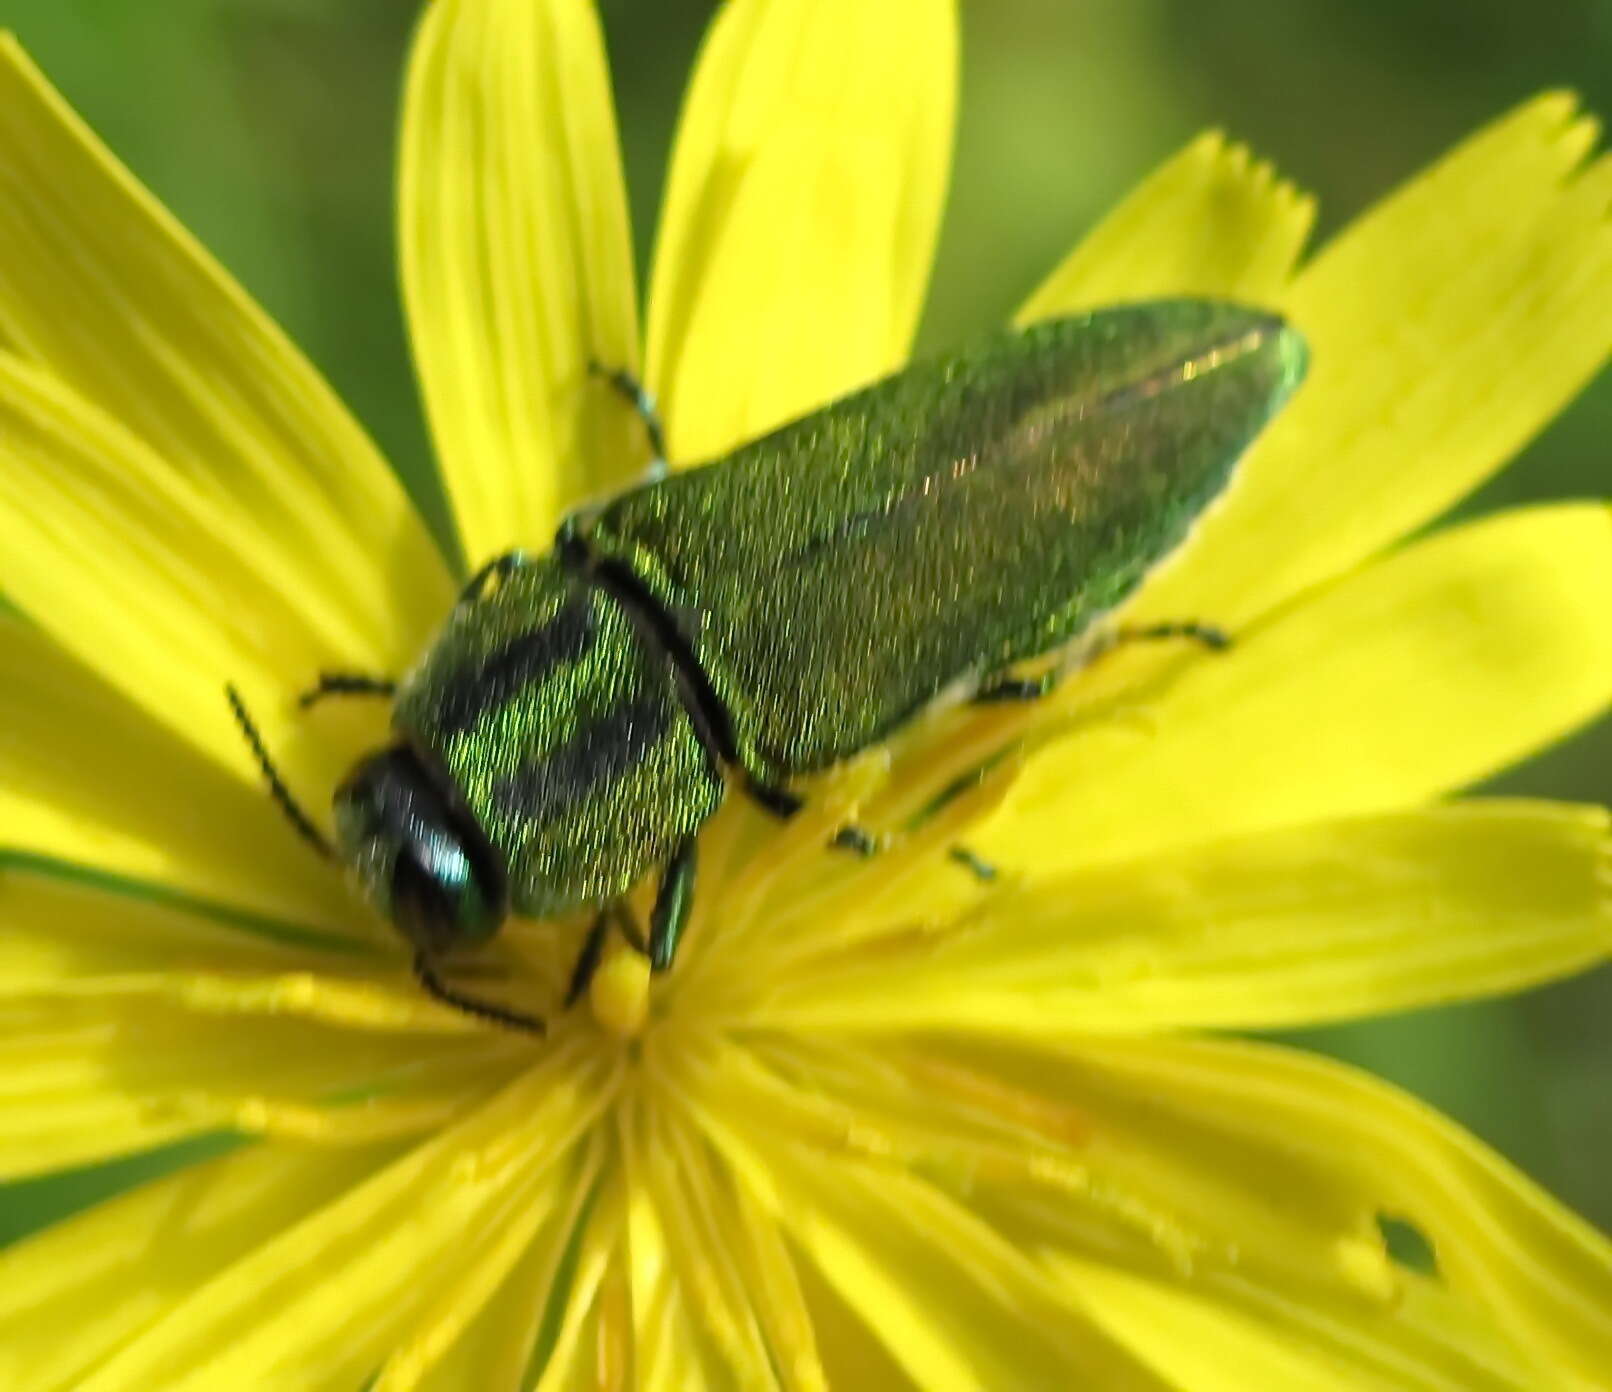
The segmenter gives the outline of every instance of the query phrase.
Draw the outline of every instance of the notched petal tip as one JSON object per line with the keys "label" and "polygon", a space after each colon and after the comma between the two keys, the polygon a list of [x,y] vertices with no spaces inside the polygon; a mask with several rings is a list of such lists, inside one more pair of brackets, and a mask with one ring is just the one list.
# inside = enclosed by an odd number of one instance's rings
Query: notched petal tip
{"label": "notched petal tip", "polygon": [[1195,138],[1147,179],[1094,229],[1040,286],[1019,311],[1016,321],[1024,323],[1102,304],[1164,296],[1188,295],[1266,304],[1278,302],[1307,239],[1314,216],[1314,201],[1248,148],[1214,129]]}

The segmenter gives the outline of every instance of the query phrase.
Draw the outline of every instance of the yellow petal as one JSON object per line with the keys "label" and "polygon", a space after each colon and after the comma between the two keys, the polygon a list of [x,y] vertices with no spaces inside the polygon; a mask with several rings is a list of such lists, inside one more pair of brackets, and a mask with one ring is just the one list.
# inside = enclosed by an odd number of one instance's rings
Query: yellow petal
{"label": "yellow petal", "polygon": [[[1002,811],[969,839],[990,860],[1040,873],[1258,829],[1392,809],[1474,782],[1598,715],[1612,695],[1612,512],[1588,503],[1525,509],[1455,529],[1407,547],[1238,638],[1227,654],[1201,656],[1160,692],[1135,694],[1121,719],[1110,714],[1047,749],[1031,762]],[[1087,675],[1101,683],[1104,662]]]}
{"label": "yellow petal", "polygon": [[0,1254],[0,1385],[23,1392],[76,1388],[89,1370],[206,1280],[356,1184],[387,1161],[395,1147],[328,1150],[260,1143],[231,1156],[185,1169],[72,1218]]}
{"label": "yellow petal", "polygon": [[461,1256],[488,1246],[515,1216],[532,1205],[610,1094],[598,1069],[579,1066],[575,1053],[560,1048],[461,1121],[165,1305],[142,1331],[77,1385],[77,1392],[211,1391],[223,1387],[358,1386],[418,1319],[456,1280]]}
{"label": "yellow petal", "polygon": [[1382,1305],[1396,1295],[1396,1282],[1378,1230],[1330,1174],[1271,1155],[1267,1146],[1183,1126],[1174,1118],[1137,1107],[1136,1097],[1093,1077],[1077,1045],[1033,1048],[934,1036],[922,1045],[890,1040],[876,1051],[823,1034],[810,1043],[772,1042],[723,1053],[699,1083],[695,1108],[704,1126],[759,1197],[769,1182],[752,1173],[728,1131],[736,1118],[765,1117],[767,1138],[803,1148],[814,1166],[831,1172],[846,1163],[916,1174],[943,1187],[1019,1251],[1052,1242],[1179,1280],[1242,1280],[1261,1290],[1303,1290],[1308,1298]]}
{"label": "yellow petal", "polygon": [[1085,1043],[1079,1053],[1116,1083],[1150,1099],[1150,1106],[1238,1135],[1329,1173],[1366,1213],[1404,1219],[1426,1236],[1434,1251],[1441,1277],[1456,1294],[1482,1307],[1523,1353],[1547,1372],[1595,1386],[1612,1364],[1612,1245],[1488,1148],[1424,1104],[1367,1075],[1335,1063],[1266,1045],[1140,1040]]}
{"label": "yellow petal", "polygon": [[1249,1389],[1303,1388],[1307,1392],[1493,1392],[1538,1387],[1470,1316],[1463,1322],[1452,1309],[1452,1333],[1459,1330],[1464,1346],[1452,1349],[1429,1348],[1418,1330],[1402,1326],[1421,1312],[1417,1304],[1399,1304],[1390,1310],[1358,1306],[1335,1341],[1312,1337],[1259,1320],[1238,1309],[1099,1262],[1059,1256],[1051,1263],[1083,1310],[1174,1386],[1198,1392],[1245,1392]]}
{"label": "yellow petal", "polygon": [[952,0],[732,0],[714,20],[690,87],[677,136],[655,255],[648,323],[648,372],[664,408],[674,461],[703,460],[899,365],[908,351],[928,278],[950,159],[956,76],[956,20]]}
{"label": "yellow petal", "polygon": [[800,1030],[960,1029],[1006,1035],[1272,1028],[1353,1017],[1519,990],[1612,956],[1612,841],[1603,809],[1499,801],[1288,829],[1168,853],[989,895],[953,939],[919,940],[799,967],[756,1013],[756,1022]]}
{"label": "yellow petal", "polygon": [[[562,1388],[585,1392],[626,1392],[630,1353],[625,1334],[621,1239],[623,1220],[619,1172],[613,1181],[607,1181],[578,1244],[574,1270],[562,1288],[548,1292],[559,1314],[550,1345],[538,1347],[537,1354],[545,1361],[533,1392],[555,1392]],[[444,1392],[457,1392],[464,1383],[449,1383]]]}
{"label": "yellow petal", "polygon": [[[349,1145],[438,1126],[511,1070],[512,1059],[471,1036],[437,1044],[423,1064],[419,1036],[399,1030],[351,1030],[295,1018],[299,982],[280,978],[258,993],[257,1008],[187,1010],[133,989],[77,996],[51,995],[0,999],[0,1057],[4,1064],[0,1175],[10,1179],[76,1166],[220,1130]],[[216,983],[221,997],[237,982]]]}
{"label": "yellow petal", "polygon": [[1149,177],[1078,245],[1026,302],[1015,318],[1020,324],[1124,301],[1173,296],[1200,296],[1271,305],[1282,295],[1313,221],[1314,201],[1277,176],[1271,165],[1254,159],[1246,147],[1229,143],[1213,131],[1196,139]]}
{"label": "yellow petal", "polygon": [[465,556],[473,564],[515,545],[543,548],[563,511],[589,496],[618,488],[648,457],[643,432],[627,403],[587,367],[636,368],[635,290],[617,135],[598,20],[588,0],[438,0],[424,18],[411,57],[403,114],[399,229],[404,287],[415,357]]}
{"label": "yellow petal", "polygon": [[794,1269],[775,1220],[739,1190],[698,1132],[675,1108],[658,1106],[641,1114],[646,1143],[639,1147],[639,1169],[667,1239],[667,1253],[688,1305],[736,1386],[780,1385],[773,1370],[783,1371],[782,1387],[823,1390],[827,1386]]}
{"label": "yellow petal", "polygon": [[[138,436],[163,465],[223,513],[264,567],[289,577],[282,600],[346,647],[343,664],[401,668],[450,599],[446,570],[396,479],[317,373],[258,308],[88,131],[28,60],[13,38],[0,37],[0,322],[8,339]],[[11,556],[16,540],[0,540],[0,555]],[[8,566],[0,584],[29,606],[13,589]]]}
{"label": "yellow petal", "polygon": [[613,1299],[608,1291],[602,1316],[614,1316],[617,1333],[607,1343],[622,1347],[630,1320],[631,1385],[649,1392],[698,1392],[715,1385],[707,1373],[707,1363],[690,1307],[698,1292],[684,1288],[663,1218],[646,1179],[647,1138],[641,1106],[618,1111],[618,1128],[624,1138],[622,1146],[626,1216],[620,1295]]}
{"label": "yellow petal", "polygon": [[1558,94],[1537,99],[1489,127],[1341,234],[1300,275],[1282,306],[1311,345],[1311,377],[1251,453],[1224,505],[1209,516],[1183,559],[1149,586],[1138,611],[1149,616],[1204,617],[1234,628],[1315,582],[1339,573],[1445,510],[1501,465],[1556,414],[1602,365],[1612,345],[1612,160],[1582,166],[1595,138],[1595,123],[1575,116],[1572,98]]}
{"label": "yellow petal", "polygon": [[258,790],[263,781],[225,699],[226,682],[238,685],[291,783],[328,791],[351,756],[325,724],[299,716],[291,697],[324,666],[388,671],[384,630],[344,636],[323,623],[329,615],[304,603],[322,583],[320,564],[311,553],[297,571],[257,540],[240,510],[218,501],[210,490],[172,470],[137,437],[36,366],[0,354],[0,585],[60,646],[162,724]]}
{"label": "yellow petal", "polygon": [[275,973],[312,972],[348,973],[384,970],[384,958],[360,939],[297,933],[292,927],[276,933],[278,925],[191,911],[153,896],[111,892],[63,867],[45,866],[16,859],[0,862],[0,919],[6,927],[0,938],[0,997],[90,991],[111,978],[126,982],[143,975],[158,981],[170,975],[176,996],[183,973],[263,977]]}
{"label": "yellow petal", "polygon": [[294,835],[264,789],[232,777],[75,662],[36,628],[12,616],[0,616],[0,841],[0,858],[17,851],[42,856],[352,937],[364,920],[350,892]]}
{"label": "yellow petal", "polygon": [[784,1145],[766,1144],[764,1154],[750,1148],[764,1137],[758,1130],[741,1139],[726,1123],[707,1117],[707,1127],[728,1160],[845,1304],[855,1311],[919,1388],[1100,1386],[1149,1388],[1155,1385],[1132,1359],[1078,1319],[1040,1269],[950,1196],[904,1171],[872,1166],[842,1157],[824,1165],[822,1157]]}
{"label": "yellow petal", "polygon": [[596,1137],[573,1156],[559,1175],[548,1175],[539,1189],[484,1246],[464,1252],[435,1309],[427,1310],[400,1347],[391,1352],[371,1385],[374,1392],[414,1392],[418,1389],[520,1389],[544,1305],[567,1249],[574,1239],[598,1177],[603,1147]]}

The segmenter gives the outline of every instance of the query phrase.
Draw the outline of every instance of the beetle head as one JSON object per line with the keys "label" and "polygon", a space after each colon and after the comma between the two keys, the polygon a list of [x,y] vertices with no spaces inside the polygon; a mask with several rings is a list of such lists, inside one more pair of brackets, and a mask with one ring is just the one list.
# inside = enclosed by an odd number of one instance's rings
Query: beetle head
{"label": "beetle head", "polygon": [[337,789],[334,802],[338,855],[353,871],[367,900],[417,948],[433,956],[491,938],[507,913],[507,879],[495,850],[412,748],[404,743],[376,752],[360,762]]}

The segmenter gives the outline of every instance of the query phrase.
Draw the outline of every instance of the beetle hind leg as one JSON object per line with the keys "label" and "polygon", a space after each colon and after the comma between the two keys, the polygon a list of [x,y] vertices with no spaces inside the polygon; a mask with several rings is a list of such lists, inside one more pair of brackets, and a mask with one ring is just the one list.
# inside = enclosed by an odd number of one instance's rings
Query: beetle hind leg
{"label": "beetle hind leg", "polygon": [[[1161,622],[1143,626],[1121,627],[1104,636],[1090,649],[1088,660],[1093,660],[1112,650],[1132,643],[1183,640],[1195,642],[1211,652],[1223,652],[1233,644],[1230,636],[1218,626],[1195,620]],[[973,703],[1027,702],[1042,699],[1058,687],[1074,666],[1059,666],[1035,677],[1021,678],[1006,676],[984,682],[972,697]]]}

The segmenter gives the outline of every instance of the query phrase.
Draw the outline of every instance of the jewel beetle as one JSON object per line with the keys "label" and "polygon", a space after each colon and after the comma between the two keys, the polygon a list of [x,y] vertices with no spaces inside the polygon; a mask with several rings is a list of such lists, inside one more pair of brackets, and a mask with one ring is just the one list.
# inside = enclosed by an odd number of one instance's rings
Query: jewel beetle
{"label": "jewel beetle", "polygon": [[[548,553],[511,551],[479,569],[418,664],[401,682],[328,674],[310,697],[357,691],[393,696],[393,743],[361,760],[335,792],[336,849],[370,901],[414,945],[417,976],[437,998],[508,1024],[541,1030],[539,1020],[466,996],[443,981],[437,967],[449,952],[487,940],[511,912],[540,918],[595,904],[602,912],[572,980],[574,997],[596,957],[606,914],[647,871],[660,872],[645,948],[656,971],[671,966],[693,894],[697,832],[733,789],[786,817],[802,804],[792,784],[884,740],[936,699],[1030,699],[1051,687],[1059,669],[1026,681],[1015,666],[1076,644],[1171,552],[1228,482],[1238,458],[1303,379],[1307,354],[1301,335],[1274,314],[1228,303],[1180,299],[1130,304],[1010,330],[880,380],[708,463],[654,479],[565,520]],[[280,801],[311,839],[322,840],[282,787],[233,691],[230,698]],[[1212,637],[1213,630],[1180,623],[1150,633]],[[851,827],[837,840],[855,847],[863,836]]]}

